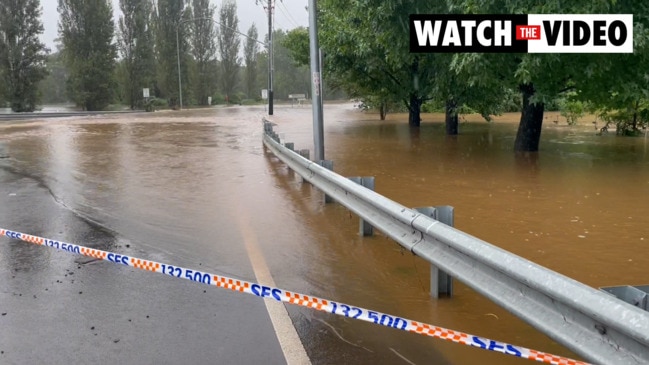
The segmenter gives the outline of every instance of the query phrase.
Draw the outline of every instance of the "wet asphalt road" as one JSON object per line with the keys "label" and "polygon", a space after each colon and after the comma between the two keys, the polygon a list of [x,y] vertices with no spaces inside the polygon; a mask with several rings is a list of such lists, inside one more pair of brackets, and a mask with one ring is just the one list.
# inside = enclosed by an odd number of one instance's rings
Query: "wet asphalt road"
{"label": "wet asphalt road", "polygon": [[[11,240],[0,238],[0,364],[109,364],[178,364],[183,363],[206,364],[281,364],[285,362],[262,301],[255,298],[125,267],[102,261],[87,263],[87,258]],[[137,257],[148,256],[116,238],[113,233],[78,216],[56,203],[46,187],[33,177],[22,176],[16,171],[0,169],[1,222],[8,227],[46,237],[57,237],[66,242],[93,243],[95,248],[114,251]]]}
{"label": "wet asphalt road", "polygon": [[[0,241],[0,364],[182,364],[284,364],[285,360],[263,301],[252,297],[100,261],[89,262],[87,258],[2,237]],[[58,157],[24,159],[18,164],[9,148],[3,148],[0,164],[0,221],[5,228],[91,247],[217,273],[213,260],[173,254],[163,250],[156,250],[157,240],[171,244],[188,237],[180,234],[147,233],[148,248],[133,243],[129,238],[128,229],[118,233],[101,215],[83,209],[83,197],[75,192],[70,180],[60,180],[34,167],[41,163],[52,164]],[[250,266],[243,265],[235,273],[254,280]],[[60,176],[71,175],[78,171],[61,171]],[[122,212],[112,211],[111,216],[119,216]],[[81,178],[83,184],[90,179]]]}

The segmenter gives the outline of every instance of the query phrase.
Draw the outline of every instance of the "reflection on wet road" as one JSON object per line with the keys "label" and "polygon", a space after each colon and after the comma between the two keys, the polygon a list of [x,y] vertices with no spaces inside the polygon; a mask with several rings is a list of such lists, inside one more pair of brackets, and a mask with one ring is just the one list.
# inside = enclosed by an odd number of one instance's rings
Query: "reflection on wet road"
{"label": "reflection on wet road", "polygon": [[[254,281],[259,277],[252,256],[261,255],[276,286],[563,355],[575,355],[459,283],[454,299],[433,300],[428,295],[428,265],[381,235],[363,238],[357,235],[358,219],[337,204],[324,205],[321,194],[290,172],[281,162],[264,152],[261,141],[263,107],[222,109],[86,118],[0,125],[0,143],[9,158],[0,160],[0,226],[35,234]],[[643,139],[596,137],[591,129],[550,125],[543,131],[542,153],[517,159],[511,151],[516,125],[509,123],[462,123],[460,137],[446,138],[441,123],[424,123],[419,131],[396,119],[380,122],[345,105],[326,107],[326,154],[341,175],[375,175],[378,192],[407,206],[454,205],[458,228],[592,286],[641,284],[649,259],[640,255],[649,237],[647,194],[649,175]],[[0,238],[0,311],[9,313],[0,318],[0,327],[12,329],[0,335],[0,362],[116,362],[207,363],[281,363],[285,361],[266,309],[260,300],[177,281],[104,263],[84,263],[77,258]],[[292,306],[285,307],[310,360],[316,364],[345,363],[519,364],[525,361]],[[278,125],[275,129],[300,149],[312,146],[310,111],[306,108],[280,108],[273,119]],[[37,338],[44,348],[33,350],[26,344]],[[246,242],[255,242],[254,254]]]}

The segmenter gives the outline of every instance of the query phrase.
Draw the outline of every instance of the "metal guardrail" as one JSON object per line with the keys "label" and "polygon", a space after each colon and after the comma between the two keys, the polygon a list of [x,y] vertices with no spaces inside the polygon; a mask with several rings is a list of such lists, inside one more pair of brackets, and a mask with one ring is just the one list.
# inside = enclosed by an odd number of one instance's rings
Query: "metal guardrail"
{"label": "metal guardrail", "polygon": [[495,246],[419,213],[355,183],[299,155],[281,144],[270,123],[265,120],[263,143],[277,157],[306,180],[410,251],[443,270],[589,361],[598,364],[649,364],[649,313],[607,294]]}

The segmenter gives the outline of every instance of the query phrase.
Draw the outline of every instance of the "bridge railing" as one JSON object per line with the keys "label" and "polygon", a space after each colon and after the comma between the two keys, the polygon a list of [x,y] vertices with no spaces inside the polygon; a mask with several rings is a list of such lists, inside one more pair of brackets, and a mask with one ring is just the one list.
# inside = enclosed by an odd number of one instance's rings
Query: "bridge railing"
{"label": "bridge railing", "polygon": [[283,145],[269,122],[264,121],[263,143],[277,157],[310,183],[413,253],[441,269],[501,306],[589,361],[599,364],[649,364],[649,313],[601,291],[595,289],[442,223],[359,185],[301,156]]}

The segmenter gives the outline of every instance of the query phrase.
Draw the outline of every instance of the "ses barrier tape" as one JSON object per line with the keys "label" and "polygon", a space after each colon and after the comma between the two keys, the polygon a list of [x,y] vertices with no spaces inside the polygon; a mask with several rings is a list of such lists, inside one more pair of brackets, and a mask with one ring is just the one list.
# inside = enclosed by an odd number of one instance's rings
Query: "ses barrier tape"
{"label": "ses barrier tape", "polygon": [[346,317],[373,323],[383,326],[394,328],[487,350],[555,365],[588,365],[587,363],[526,348],[484,338],[416,321],[390,315],[324,299],[245,281],[151,261],[44,238],[25,234],[0,228],[0,235],[34,244],[50,247],[65,251],[140,269],[194,281],[200,283],[254,295],[263,298],[269,298]]}

